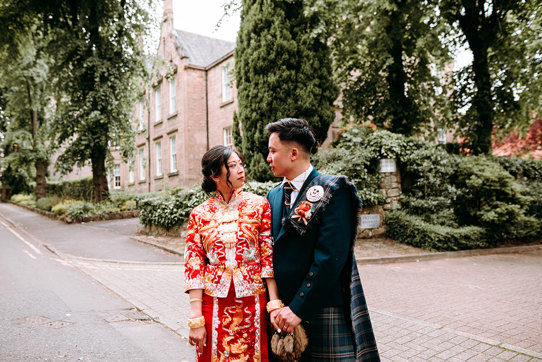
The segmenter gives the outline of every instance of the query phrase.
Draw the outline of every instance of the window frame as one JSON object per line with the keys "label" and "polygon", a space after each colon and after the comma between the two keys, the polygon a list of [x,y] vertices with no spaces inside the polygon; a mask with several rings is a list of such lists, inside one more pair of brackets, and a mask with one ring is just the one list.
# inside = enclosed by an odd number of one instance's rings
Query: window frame
{"label": "window frame", "polygon": [[163,176],[162,165],[162,152],[161,141],[156,141],[155,144],[155,155],[156,167],[155,169],[156,177],[160,177]]}
{"label": "window frame", "polygon": [[176,139],[176,135],[172,135],[169,137],[169,141],[170,167],[170,173],[173,173],[178,172],[177,164],[177,160]]}
{"label": "window frame", "polygon": [[159,86],[155,88],[155,123],[157,123],[161,122],[162,118],[161,113],[161,87]]}
{"label": "window frame", "polygon": [[172,115],[176,113],[176,103],[175,99],[176,93],[176,85],[175,78],[173,77],[171,78],[170,78],[168,82],[169,90],[169,115]]}
{"label": "window frame", "polygon": [[233,97],[233,89],[232,80],[229,73],[231,68],[229,64],[226,64],[228,65],[224,65],[221,69],[222,73],[222,102],[224,103],[232,101]]}
{"label": "window frame", "polygon": [[228,126],[223,128],[223,138],[224,146],[231,147],[233,146],[233,137],[232,126]]}

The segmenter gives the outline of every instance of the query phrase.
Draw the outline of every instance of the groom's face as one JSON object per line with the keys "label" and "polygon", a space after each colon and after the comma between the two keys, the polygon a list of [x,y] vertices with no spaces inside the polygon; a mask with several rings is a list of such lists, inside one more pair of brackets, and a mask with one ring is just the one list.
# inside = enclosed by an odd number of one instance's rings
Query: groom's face
{"label": "groom's face", "polygon": [[284,177],[288,175],[291,170],[293,166],[292,161],[292,142],[282,142],[279,137],[279,134],[275,132],[270,135],[268,146],[269,152],[267,157],[267,161],[270,165],[271,169],[273,173],[276,177]]}

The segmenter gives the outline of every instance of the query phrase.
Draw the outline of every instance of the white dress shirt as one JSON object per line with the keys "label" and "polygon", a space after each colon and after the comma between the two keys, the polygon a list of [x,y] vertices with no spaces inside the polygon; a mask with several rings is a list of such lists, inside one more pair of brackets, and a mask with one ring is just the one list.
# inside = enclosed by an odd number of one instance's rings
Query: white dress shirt
{"label": "white dress shirt", "polygon": [[[299,175],[289,182],[293,185],[294,189],[291,194],[290,198],[290,202],[292,206],[295,202],[297,197],[303,185],[307,178],[313,170],[313,166],[309,165],[308,169],[304,172]],[[282,185],[287,182],[288,182],[287,178],[283,178]]]}

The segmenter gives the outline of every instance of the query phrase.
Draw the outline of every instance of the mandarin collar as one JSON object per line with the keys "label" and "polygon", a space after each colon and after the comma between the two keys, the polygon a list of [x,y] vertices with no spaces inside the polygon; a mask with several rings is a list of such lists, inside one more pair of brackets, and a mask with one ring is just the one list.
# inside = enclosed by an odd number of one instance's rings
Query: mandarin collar
{"label": "mandarin collar", "polygon": [[212,197],[214,198],[218,201],[224,204],[230,204],[237,198],[242,191],[242,187],[236,189],[232,195],[230,199],[229,203],[226,203],[222,195],[218,190],[216,191],[214,196]]}

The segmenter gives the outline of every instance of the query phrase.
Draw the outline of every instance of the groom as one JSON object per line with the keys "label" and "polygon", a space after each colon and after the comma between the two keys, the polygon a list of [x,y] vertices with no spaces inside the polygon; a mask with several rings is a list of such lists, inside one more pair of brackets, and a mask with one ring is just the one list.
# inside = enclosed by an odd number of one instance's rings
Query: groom
{"label": "groom", "polygon": [[300,322],[308,332],[309,346],[302,357],[302,361],[380,361],[368,312],[353,253],[353,246],[357,230],[358,212],[360,207],[355,188],[344,176],[321,175],[310,163],[310,154],[316,142],[306,120],[287,118],[266,125],[269,136],[269,153],[267,159],[275,176],[284,178],[282,183],[271,190],[267,196],[272,209],[272,231],[274,239],[274,271],[280,297],[286,306],[271,314],[272,323],[284,332],[291,332]]}

